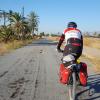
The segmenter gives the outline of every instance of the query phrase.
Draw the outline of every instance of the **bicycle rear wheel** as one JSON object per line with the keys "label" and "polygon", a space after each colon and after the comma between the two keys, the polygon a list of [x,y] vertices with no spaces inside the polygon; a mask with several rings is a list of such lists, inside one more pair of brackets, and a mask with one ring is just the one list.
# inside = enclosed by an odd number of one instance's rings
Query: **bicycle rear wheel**
{"label": "bicycle rear wheel", "polygon": [[75,72],[72,73],[71,81],[72,81],[71,85],[69,85],[68,89],[69,87],[68,91],[69,93],[69,97],[70,99],[68,100],[75,100],[76,94],[76,90],[75,92],[76,88],[76,76]]}

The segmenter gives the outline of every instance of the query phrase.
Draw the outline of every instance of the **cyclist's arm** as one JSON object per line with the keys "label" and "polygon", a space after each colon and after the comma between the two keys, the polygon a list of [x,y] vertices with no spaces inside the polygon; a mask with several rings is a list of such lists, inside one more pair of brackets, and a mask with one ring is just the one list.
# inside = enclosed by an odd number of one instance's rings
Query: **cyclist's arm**
{"label": "cyclist's arm", "polygon": [[62,34],[59,41],[57,46],[57,50],[60,50],[60,48],[65,38],[65,34]]}

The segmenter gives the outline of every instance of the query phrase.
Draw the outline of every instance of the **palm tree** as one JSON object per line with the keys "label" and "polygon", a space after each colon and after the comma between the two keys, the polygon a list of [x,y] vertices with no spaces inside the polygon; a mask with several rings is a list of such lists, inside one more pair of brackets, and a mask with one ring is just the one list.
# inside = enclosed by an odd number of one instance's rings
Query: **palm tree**
{"label": "palm tree", "polygon": [[13,39],[14,34],[13,33],[12,29],[9,25],[7,26],[1,26],[0,29],[0,39],[6,43],[10,40]]}
{"label": "palm tree", "polygon": [[15,13],[11,10],[9,10],[9,14],[8,19],[10,23],[10,27],[12,23],[11,16]]}
{"label": "palm tree", "polygon": [[6,42],[12,38],[18,37],[16,38],[18,39],[23,39],[31,35],[30,34],[30,33],[34,33],[34,31],[38,31],[38,29],[39,17],[33,12],[30,13],[27,19],[25,18],[26,17],[22,18],[21,14],[17,13],[19,12],[14,12],[10,10],[8,14],[6,11],[4,16],[4,11],[2,12],[0,12],[0,18],[4,18],[4,20],[9,20],[9,24],[5,24],[1,26],[0,27],[0,38],[4,39]]}
{"label": "palm tree", "polygon": [[30,26],[31,34],[35,33],[34,32],[34,31],[38,31],[38,28],[39,18],[35,12],[31,12],[28,16],[29,28]]}
{"label": "palm tree", "polygon": [[3,13],[1,11],[0,13],[0,18],[4,17],[3,16]]}
{"label": "palm tree", "polygon": [[10,14],[4,11],[5,10],[0,10],[0,19],[2,19],[3,17],[4,22],[4,26],[6,26],[6,19],[7,19],[9,15]]}
{"label": "palm tree", "polygon": [[25,34],[24,32],[26,31],[26,28],[28,28],[28,23],[26,21],[22,20],[22,18],[20,14],[16,12],[15,13],[14,12],[10,18],[10,22],[12,23],[11,27],[12,25],[14,32],[15,30],[15,33],[18,37],[18,39],[22,38]]}

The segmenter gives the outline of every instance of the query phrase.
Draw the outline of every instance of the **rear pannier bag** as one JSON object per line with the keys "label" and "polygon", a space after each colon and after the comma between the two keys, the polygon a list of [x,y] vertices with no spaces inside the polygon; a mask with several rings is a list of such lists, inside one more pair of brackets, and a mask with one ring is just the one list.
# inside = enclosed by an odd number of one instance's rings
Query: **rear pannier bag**
{"label": "rear pannier bag", "polygon": [[86,86],[87,84],[87,65],[85,63],[81,62],[80,61],[81,67],[79,73],[79,77],[81,85]]}
{"label": "rear pannier bag", "polygon": [[59,71],[60,82],[63,84],[68,84],[69,76],[71,71],[69,71],[71,70],[65,67],[64,68],[64,64],[60,64],[60,73]]}

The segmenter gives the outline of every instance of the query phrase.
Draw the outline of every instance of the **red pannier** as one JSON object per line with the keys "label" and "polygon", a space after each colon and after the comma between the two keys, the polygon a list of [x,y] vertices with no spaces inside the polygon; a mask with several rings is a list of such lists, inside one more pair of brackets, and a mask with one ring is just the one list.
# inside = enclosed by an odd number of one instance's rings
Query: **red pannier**
{"label": "red pannier", "polygon": [[[71,70],[66,68],[65,66],[64,68],[64,64],[60,64],[60,73],[59,71],[60,82],[63,84],[68,84],[69,78],[71,71]],[[81,85],[86,86],[87,82],[87,75],[88,77],[87,72],[87,65],[85,63],[81,62],[80,63],[81,65],[79,73],[79,77]]]}
{"label": "red pannier", "polygon": [[64,67],[64,64],[60,64],[60,74],[59,72],[60,76],[59,74],[60,78],[60,82],[63,84],[68,84],[69,76],[71,71],[69,70],[71,69],[66,69],[68,68]]}
{"label": "red pannier", "polygon": [[87,82],[87,75],[88,77],[87,72],[87,65],[85,63],[81,62],[80,61],[81,66],[79,74],[79,77],[81,85],[86,86]]}

